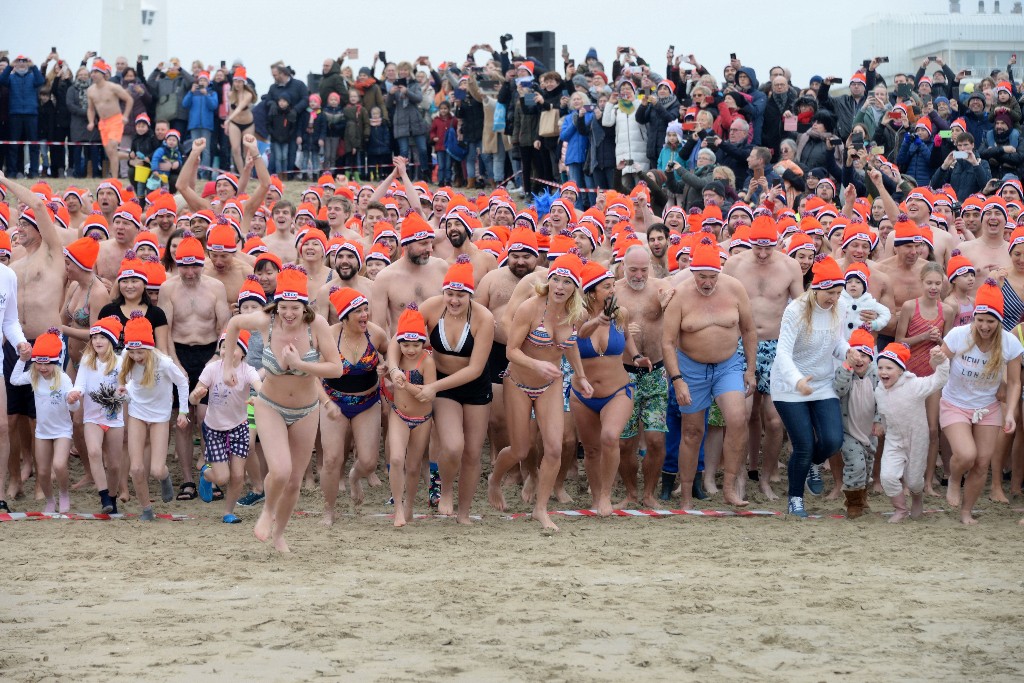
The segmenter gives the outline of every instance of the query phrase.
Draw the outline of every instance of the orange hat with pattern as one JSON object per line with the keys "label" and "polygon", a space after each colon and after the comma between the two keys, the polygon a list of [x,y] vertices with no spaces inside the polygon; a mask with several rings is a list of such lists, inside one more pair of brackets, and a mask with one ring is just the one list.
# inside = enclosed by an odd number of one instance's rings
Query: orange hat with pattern
{"label": "orange hat with pattern", "polygon": [[305,270],[292,264],[286,264],[278,275],[274,299],[277,302],[300,302],[308,304],[308,278]]}
{"label": "orange hat with pattern", "polygon": [[56,364],[60,362],[63,349],[63,345],[59,328],[51,327],[44,333],[37,338],[32,347],[31,358],[32,362],[45,364],[52,363]]}
{"label": "orange hat with pattern", "polygon": [[330,295],[330,302],[334,306],[339,320],[344,320],[348,314],[360,307],[368,303],[368,299],[358,291],[349,287],[342,287],[340,288],[334,288]]}
{"label": "orange hat with pattern", "polygon": [[97,320],[95,325],[91,326],[89,332],[90,336],[100,334],[104,336],[114,345],[118,344],[124,326],[116,316],[111,315]]}
{"label": "orange hat with pattern", "polygon": [[843,286],[845,281],[844,275],[837,262],[830,256],[818,254],[812,267],[813,276],[811,287],[813,289],[825,290]]}
{"label": "orange hat with pattern", "polygon": [[77,266],[85,271],[92,271],[98,258],[99,248],[99,241],[94,234],[79,239],[73,242],[64,248],[64,255],[68,258]]}
{"label": "orange hat with pattern", "polygon": [[976,274],[976,270],[973,265],[962,253],[959,249],[954,249],[951,253],[950,258],[947,264],[947,279],[951,284],[958,277],[969,274]]}
{"label": "orange hat with pattern", "polygon": [[975,297],[975,303],[974,316],[983,313],[993,315],[1002,323],[1004,311],[1004,296],[996,280],[989,278],[978,288]]}
{"label": "orange hat with pattern", "polygon": [[396,337],[399,341],[426,342],[428,338],[427,335],[425,321],[416,304],[409,304],[398,319]]}
{"label": "orange hat with pattern", "polygon": [[149,320],[145,318],[143,312],[137,310],[132,312],[130,318],[124,328],[124,347],[129,350],[142,349],[151,349],[155,348],[154,334],[152,325]]}
{"label": "orange hat with pattern", "polygon": [[468,292],[471,296],[475,292],[475,284],[473,268],[470,257],[465,254],[460,254],[456,259],[455,263],[451,265],[447,272],[442,285],[442,290],[463,291]]}
{"label": "orange hat with pattern", "polygon": [[878,355],[879,360],[884,358],[898,365],[901,369],[906,370],[911,354],[910,348],[906,344],[895,342],[891,342]]}
{"label": "orange hat with pattern", "polygon": [[267,298],[263,289],[255,275],[248,275],[239,291],[237,302],[238,306],[240,306],[247,301],[254,301],[262,306],[267,305]]}
{"label": "orange hat with pattern", "polygon": [[861,326],[853,331],[848,341],[850,348],[863,353],[873,359],[875,356],[875,341],[873,336],[867,327]]}
{"label": "orange hat with pattern", "polygon": [[175,251],[174,257],[176,262],[179,266],[203,266],[205,263],[205,252],[202,244],[199,239],[195,237],[191,231],[186,230]]}

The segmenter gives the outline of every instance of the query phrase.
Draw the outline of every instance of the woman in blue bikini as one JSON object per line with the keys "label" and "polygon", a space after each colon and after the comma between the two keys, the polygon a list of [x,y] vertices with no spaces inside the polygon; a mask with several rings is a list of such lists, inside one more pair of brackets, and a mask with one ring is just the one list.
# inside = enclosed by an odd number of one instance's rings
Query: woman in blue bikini
{"label": "woman in blue bikini", "polygon": [[502,512],[507,508],[500,485],[507,471],[526,458],[531,445],[531,409],[535,414],[542,441],[543,451],[533,517],[546,529],[559,530],[548,514],[547,507],[560,466],[563,428],[560,360],[564,354],[575,372],[573,382],[583,397],[589,399],[593,393],[582,366],[577,342],[577,326],[585,317],[585,307],[580,288],[583,264],[577,255],[569,253],[552,261],[546,283],[537,286],[537,294],[524,302],[515,312],[505,351],[510,364],[504,375],[506,417],[510,436],[510,448],[498,455],[488,482],[488,499],[491,505]]}
{"label": "woman in blue bikini", "polygon": [[353,288],[333,288],[329,300],[340,321],[330,328],[341,357],[343,372],[340,378],[321,379],[320,396],[322,411],[320,425],[324,456],[320,485],[325,499],[323,523],[328,526],[333,525],[335,505],[348,442],[354,441],[356,460],[349,474],[349,482],[353,503],[358,506],[364,501],[360,480],[369,476],[376,468],[380,442],[380,423],[381,417],[379,375],[383,367],[378,349],[387,349],[387,334],[378,326],[369,322],[369,300]]}
{"label": "woman in blue bikini", "polygon": [[577,432],[583,445],[587,477],[596,509],[602,517],[612,514],[611,492],[620,461],[620,437],[632,413],[634,387],[623,365],[626,357],[630,358],[630,365],[645,365],[650,369],[650,362],[639,353],[632,336],[626,333],[628,312],[614,303],[614,275],[598,262],[589,260],[582,268],[582,282],[586,306],[590,319],[579,328],[577,346],[586,375],[593,387],[593,398],[584,397],[573,385],[570,405]]}
{"label": "woman in blue bikini", "polygon": [[[289,553],[283,534],[295,506],[304,474],[312,453],[318,422],[318,378],[337,378],[343,374],[339,353],[327,322],[309,307],[307,277],[301,268],[289,264],[279,273],[273,302],[264,311],[231,317],[227,328],[225,346],[233,349],[241,329],[262,333],[265,342],[262,359],[266,376],[254,408],[258,432],[267,462],[268,472],[265,482],[266,503],[253,532],[260,541],[271,539],[276,550]],[[233,355],[224,359],[225,383],[232,387],[235,380]]]}

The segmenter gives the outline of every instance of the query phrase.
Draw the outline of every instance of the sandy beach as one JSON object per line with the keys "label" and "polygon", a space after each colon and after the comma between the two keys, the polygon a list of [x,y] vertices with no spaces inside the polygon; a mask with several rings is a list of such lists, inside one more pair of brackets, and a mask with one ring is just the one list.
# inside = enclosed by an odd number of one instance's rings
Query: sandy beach
{"label": "sandy beach", "polygon": [[[558,517],[562,533],[542,536],[536,524],[493,513],[477,495],[478,524],[465,529],[446,519],[422,519],[399,531],[390,526],[384,488],[375,488],[359,516],[346,514],[329,530],[320,525],[321,496],[316,492],[304,494],[288,533],[293,556],[280,556],[251,536],[258,508],[239,508],[243,525],[220,524],[221,504],[195,501],[155,505],[158,513],[189,514],[189,521],[29,521],[0,523],[0,552],[6,561],[0,608],[6,636],[0,666],[7,681],[100,680],[127,675],[140,680],[356,680],[381,681],[500,680],[533,681],[621,680],[633,674],[647,680],[1020,680],[1024,593],[1019,567],[1020,512],[984,501],[976,528],[963,528],[949,512],[932,512],[921,522],[890,526],[878,512],[891,509],[881,496],[871,498],[876,513],[855,522],[831,518],[794,521],[779,517],[713,518],[687,516],[601,519]],[[74,493],[74,511],[94,512],[94,493]],[[809,497],[810,512],[840,513],[840,505]],[[701,509],[726,510],[720,498],[700,504]],[[782,510],[754,496],[756,509]],[[568,489],[581,501],[588,499],[574,482]],[[23,498],[16,510],[39,509]],[[512,512],[528,511],[516,495]],[[426,513],[425,490],[417,510]]]}

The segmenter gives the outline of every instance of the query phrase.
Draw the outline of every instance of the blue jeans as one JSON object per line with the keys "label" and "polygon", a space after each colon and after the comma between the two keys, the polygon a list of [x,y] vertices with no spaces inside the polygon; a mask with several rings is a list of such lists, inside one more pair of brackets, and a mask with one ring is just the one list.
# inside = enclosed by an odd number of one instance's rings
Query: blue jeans
{"label": "blue jeans", "polygon": [[289,160],[289,143],[271,142],[271,172],[276,173],[283,176],[286,172],[291,170],[291,164]]}
{"label": "blue jeans", "polygon": [[504,138],[502,133],[496,134],[497,152],[491,155],[492,161],[492,176],[495,184],[505,179],[505,164],[507,153],[504,144]]}
{"label": "blue jeans", "polygon": [[444,151],[436,151],[438,169],[437,182],[440,186],[450,185],[452,180],[452,161],[450,155]]}
{"label": "blue jeans", "polygon": [[[666,454],[663,467],[665,473],[678,474],[678,463],[681,435],[681,424],[682,414],[675,396],[673,384],[669,382],[666,419],[668,432],[665,437]],[[704,445],[707,433],[708,410],[704,411],[704,435],[700,446],[697,471],[701,473],[704,469]]]}
{"label": "blue jeans", "polygon": [[843,439],[843,426],[839,398],[832,398],[805,402],[773,401],[792,443],[792,451],[788,465],[789,497],[803,497],[806,479],[812,463],[821,465],[840,449]]}
{"label": "blue jeans", "polygon": [[482,142],[466,142],[468,149],[466,160],[466,172],[467,180],[475,178],[478,179],[486,179],[489,173],[485,167],[482,151]]}
{"label": "blue jeans", "polygon": [[[213,129],[197,128],[189,131],[193,141],[201,137],[206,140],[206,146],[202,152],[200,160],[201,166],[209,167],[211,164],[211,156],[213,152]],[[211,178],[211,171],[203,169],[199,173],[199,177],[204,178]]]}
{"label": "blue jeans", "polygon": [[70,147],[70,167],[75,178],[84,178],[86,174],[88,162],[92,161],[93,175],[94,178],[99,178],[102,173],[102,161],[104,157],[104,151],[101,145],[97,144],[95,145],[81,146],[74,146]]}
{"label": "blue jeans", "polygon": [[411,175],[412,179],[430,180],[426,177],[429,167],[429,161],[426,140],[426,135],[417,135],[413,136],[403,137],[397,139],[400,156],[410,159],[410,139],[415,143],[416,155],[414,171]]}
{"label": "blue jeans", "polygon": [[[29,141],[38,141],[38,115],[10,114],[8,122],[10,140]],[[15,177],[25,171],[23,160],[23,145],[7,145],[7,163],[8,173]],[[37,171],[35,164],[39,157],[39,145],[29,145],[29,160],[31,164],[29,171],[29,177],[34,177]]]}

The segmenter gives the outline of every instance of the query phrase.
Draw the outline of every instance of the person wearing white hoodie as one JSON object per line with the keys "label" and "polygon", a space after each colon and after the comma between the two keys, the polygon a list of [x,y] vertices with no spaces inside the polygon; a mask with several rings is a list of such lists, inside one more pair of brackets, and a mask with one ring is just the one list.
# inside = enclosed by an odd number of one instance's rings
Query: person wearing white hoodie
{"label": "person wearing white hoodie", "polygon": [[[888,522],[898,523],[909,517],[916,520],[923,515],[924,478],[930,439],[926,407],[926,398],[944,387],[949,376],[950,364],[942,350],[937,347],[931,350],[930,363],[936,372],[929,377],[919,377],[905,370],[911,354],[909,346],[895,342],[889,344],[880,354],[877,362],[879,382],[875,389],[876,408],[884,421],[885,441],[882,457],[880,477],[883,489],[893,503],[894,511]],[[911,493],[912,503],[908,513],[902,479]]]}
{"label": "person wearing white hoodie", "polygon": [[845,306],[845,318],[842,324],[844,338],[848,340],[853,332],[864,324],[861,314],[865,311],[873,311],[877,316],[868,324],[870,331],[876,334],[888,324],[891,318],[891,312],[888,307],[877,301],[868,291],[868,282],[870,275],[870,271],[866,263],[854,262],[847,267],[844,274],[845,282],[845,288],[839,299]]}

